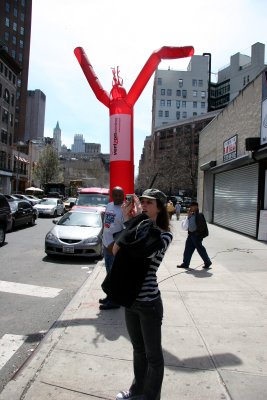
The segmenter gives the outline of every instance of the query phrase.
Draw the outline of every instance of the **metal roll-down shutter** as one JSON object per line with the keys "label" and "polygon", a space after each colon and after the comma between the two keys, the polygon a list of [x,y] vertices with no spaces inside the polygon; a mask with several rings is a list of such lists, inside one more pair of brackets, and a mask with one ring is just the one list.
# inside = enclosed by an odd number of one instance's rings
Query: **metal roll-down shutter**
{"label": "metal roll-down shutter", "polygon": [[256,237],[257,225],[257,214],[258,192],[258,164],[253,164],[225,172],[219,173],[215,175],[214,211],[214,223],[254,237]]}

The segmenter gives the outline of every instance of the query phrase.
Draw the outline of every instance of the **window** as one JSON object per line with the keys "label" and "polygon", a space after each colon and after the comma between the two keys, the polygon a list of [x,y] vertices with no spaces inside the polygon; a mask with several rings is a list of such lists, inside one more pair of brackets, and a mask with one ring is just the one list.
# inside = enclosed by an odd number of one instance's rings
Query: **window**
{"label": "window", "polygon": [[197,97],[197,92],[198,94],[197,90],[193,90],[193,97]]}
{"label": "window", "polygon": [[165,95],[165,89],[161,89],[161,95]]}
{"label": "window", "polygon": [[179,120],[180,118],[180,111],[177,111],[176,114],[176,119]]}
{"label": "window", "polygon": [[181,90],[176,90],[176,96],[181,96]]}
{"label": "window", "polygon": [[19,57],[19,62],[22,62],[23,58],[23,55],[20,51],[19,55],[18,59]]}
{"label": "window", "polygon": [[179,87],[183,87],[183,79],[179,79],[178,83]]}
{"label": "window", "polygon": [[180,100],[177,100],[176,103],[176,108],[180,108]]}
{"label": "window", "polygon": [[160,101],[160,106],[164,107],[165,105],[165,101],[166,100],[162,99]]}
{"label": "window", "polygon": [[163,112],[164,111],[160,110],[158,112],[158,117],[161,117],[159,118],[163,117]]}
{"label": "window", "polygon": [[169,117],[169,111],[165,111],[164,115],[165,117]]}
{"label": "window", "polygon": [[193,116],[197,116],[197,112],[193,112]]}
{"label": "window", "polygon": [[10,4],[7,2],[6,2],[5,6],[5,10],[8,14],[10,11]]}
{"label": "window", "polygon": [[205,91],[201,91],[201,98],[205,98],[206,96],[206,92]]}
{"label": "window", "polygon": [[249,74],[247,77],[247,83],[249,83],[250,79]]}
{"label": "window", "polygon": [[202,109],[205,108],[205,104],[207,104],[205,102],[201,102],[201,107]]}
{"label": "window", "polygon": [[1,132],[1,142],[5,144],[7,144],[8,140],[8,135],[6,130],[2,129]]}
{"label": "window", "polygon": [[192,85],[193,87],[197,87],[197,79],[192,79]]}
{"label": "window", "polygon": [[18,16],[18,12],[17,8],[14,8],[13,13],[14,17],[17,17]]}
{"label": "window", "polygon": [[21,87],[21,79],[18,79],[17,82],[17,86],[20,87]]}
{"label": "window", "polygon": [[6,40],[8,43],[9,39],[9,32],[5,32],[4,35],[5,42]]}
{"label": "window", "polygon": [[193,104],[193,108],[197,108],[197,101],[194,101]]}
{"label": "window", "polygon": [[11,55],[13,59],[16,59],[16,51],[12,49],[11,51]]}
{"label": "window", "polygon": [[187,112],[183,112],[182,115],[183,118],[187,118]]}
{"label": "window", "polygon": [[23,48],[24,46],[24,44],[23,40],[20,40],[20,48]]}
{"label": "window", "polygon": [[158,85],[162,85],[162,78],[158,78]]}
{"label": "window", "polygon": [[198,86],[201,87],[203,86],[203,80],[198,80]]}
{"label": "window", "polygon": [[21,13],[21,14],[20,18],[23,23],[25,18],[24,17],[24,13]]}
{"label": "window", "polygon": [[182,108],[186,108],[186,101],[182,101]]}
{"label": "window", "polygon": [[171,96],[172,94],[172,89],[167,89],[167,96]]}
{"label": "window", "polygon": [[244,77],[243,80],[243,86],[246,85],[246,77]]}
{"label": "window", "polygon": [[4,109],[3,108],[2,115],[2,122],[7,123],[8,123],[8,111]]}
{"label": "window", "polygon": [[12,42],[15,46],[16,44],[16,37],[14,34],[12,37]]}
{"label": "window", "polygon": [[24,26],[20,27],[20,33],[23,37],[24,33],[24,27],[22,27]]}
{"label": "window", "polygon": [[4,151],[0,151],[0,168],[6,168],[6,153]]}
{"label": "window", "polygon": [[182,97],[185,98],[187,97],[187,90],[182,90]]}
{"label": "window", "polygon": [[16,33],[17,29],[17,23],[15,22],[13,22],[13,31],[15,31]]}
{"label": "window", "polygon": [[167,100],[167,107],[171,107],[171,100]]}
{"label": "window", "polygon": [[6,17],[5,22],[5,26],[8,27],[10,26],[10,23],[9,18]]}

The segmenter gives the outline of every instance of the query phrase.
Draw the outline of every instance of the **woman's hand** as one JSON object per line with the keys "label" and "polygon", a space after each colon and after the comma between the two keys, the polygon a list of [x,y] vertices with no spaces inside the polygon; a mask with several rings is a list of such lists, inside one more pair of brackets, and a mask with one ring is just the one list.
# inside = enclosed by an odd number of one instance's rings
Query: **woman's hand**
{"label": "woman's hand", "polygon": [[122,210],[124,219],[124,221],[126,221],[135,216],[141,213],[142,213],[142,209],[141,204],[138,197],[134,194],[133,196],[133,200],[129,202],[130,201],[125,201],[122,206]]}
{"label": "woman's hand", "polygon": [[115,256],[118,251],[120,248],[117,244],[118,243],[114,243],[112,250],[113,255]]}

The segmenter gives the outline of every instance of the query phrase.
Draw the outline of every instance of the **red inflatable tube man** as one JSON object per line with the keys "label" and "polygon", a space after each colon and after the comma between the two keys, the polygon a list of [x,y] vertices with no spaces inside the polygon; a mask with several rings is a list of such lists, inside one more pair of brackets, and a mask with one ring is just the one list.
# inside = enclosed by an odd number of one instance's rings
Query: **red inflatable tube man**
{"label": "red inflatable tube man", "polygon": [[152,53],[136,79],[128,93],[122,86],[123,82],[119,76],[119,71],[113,70],[113,79],[111,91],[109,95],[103,88],[93,69],[93,68],[82,47],[75,48],[74,52],[89,84],[98,100],[109,108],[110,118],[110,190],[115,186],[120,186],[124,189],[124,193],[134,193],[134,166],[133,133],[133,107],[162,59],[177,59],[191,56],[195,53],[193,46],[177,47],[166,47],[166,46]]}

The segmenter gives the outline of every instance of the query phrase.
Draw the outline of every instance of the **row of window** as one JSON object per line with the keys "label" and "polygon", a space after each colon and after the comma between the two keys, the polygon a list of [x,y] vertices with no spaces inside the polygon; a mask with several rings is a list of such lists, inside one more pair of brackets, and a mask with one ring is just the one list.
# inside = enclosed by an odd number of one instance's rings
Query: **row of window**
{"label": "row of window", "polygon": [[[187,103],[190,103],[191,105],[191,102],[184,101],[178,100],[176,100],[176,108],[185,108],[187,107]],[[160,106],[163,107],[167,106],[168,107],[172,107],[173,102],[170,100],[164,101],[166,100],[162,99],[160,101]],[[195,101],[193,101],[193,108],[197,108],[199,103],[199,102]],[[201,108],[205,108],[206,104],[205,102],[200,102]]]}
{"label": "row of window", "polygon": [[[6,169],[11,170],[11,156],[4,151],[0,151],[0,169]],[[13,167],[13,171],[25,175],[27,174],[27,164],[24,162],[17,161],[14,157]]]}
{"label": "row of window", "polygon": [[12,72],[9,68],[0,61],[0,73],[4,75],[7,79],[15,85],[16,81],[16,75],[13,73]]}
{"label": "row of window", "polygon": [[[11,8],[10,5],[9,1],[6,1],[5,6],[5,11],[9,13]],[[24,9],[25,5],[25,0],[20,0],[19,2],[17,1],[19,0],[15,0],[15,4],[16,2],[18,5],[19,7],[19,4],[17,3],[20,3],[20,4]],[[18,10],[15,6],[14,8],[14,12],[13,10],[14,17],[17,17],[18,14]]]}
{"label": "row of window", "polygon": [[[182,112],[178,111],[176,113],[176,119],[179,120],[182,116],[182,118],[186,118],[188,117],[188,113],[185,111]],[[159,110],[158,114],[159,118],[168,118],[169,116],[169,111],[164,111],[163,113],[163,110]],[[197,112],[193,112],[193,116],[197,116],[198,115]]]}
{"label": "row of window", "polygon": [[[10,33],[7,31],[5,31],[4,34],[4,38],[6,42],[9,42],[10,37]],[[15,47],[17,44],[17,36],[13,35],[12,36],[12,43]],[[19,46],[22,50],[24,46],[24,42],[21,38],[19,41]]]}
{"label": "row of window", "polygon": [[[18,32],[18,26],[17,22],[13,22],[12,27],[12,28],[14,32]],[[5,26],[8,28],[10,28],[10,20],[7,16],[5,19]],[[20,27],[19,28],[20,33],[23,37],[24,33],[24,26],[22,26]],[[24,19],[21,21],[24,22]]]}
{"label": "row of window", "polygon": [[[182,90],[178,89],[177,91],[176,89],[176,95],[177,97],[181,97],[186,98],[187,96],[187,90]],[[167,95],[168,96],[172,96],[172,89],[161,89],[160,92],[161,95],[163,96]],[[193,90],[192,93],[193,97],[198,97],[198,93],[200,93],[196,90]],[[206,91],[201,91],[200,94],[201,94],[201,98],[205,98],[206,96]]]}
{"label": "row of window", "polygon": [[[19,51],[18,58],[19,63],[22,63],[23,59],[23,54],[24,53],[20,52]],[[16,60],[16,51],[13,49],[11,49],[11,54],[12,58]],[[8,52],[9,50],[7,46],[6,47],[6,51]]]}
{"label": "row of window", "polygon": [[[192,86],[195,87],[203,87],[203,80],[201,79],[192,79]],[[178,87],[183,87],[183,79],[179,78],[181,79],[178,79]],[[158,77],[157,82],[159,86],[161,86],[163,81],[161,77]]]}

